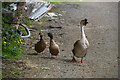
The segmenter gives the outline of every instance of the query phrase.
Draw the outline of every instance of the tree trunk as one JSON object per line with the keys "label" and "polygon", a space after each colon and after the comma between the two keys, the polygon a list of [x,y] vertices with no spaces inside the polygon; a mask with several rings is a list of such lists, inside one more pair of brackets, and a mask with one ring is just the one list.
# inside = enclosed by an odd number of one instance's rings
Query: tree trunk
{"label": "tree trunk", "polygon": [[26,5],[26,3],[24,2],[18,2],[17,5],[17,9],[15,14],[15,18],[13,19],[12,23],[14,23],[14,25],[18,25],[20,22],[19,18],[22,18],[24,16],[22,14],[24,13],[24,9]]}

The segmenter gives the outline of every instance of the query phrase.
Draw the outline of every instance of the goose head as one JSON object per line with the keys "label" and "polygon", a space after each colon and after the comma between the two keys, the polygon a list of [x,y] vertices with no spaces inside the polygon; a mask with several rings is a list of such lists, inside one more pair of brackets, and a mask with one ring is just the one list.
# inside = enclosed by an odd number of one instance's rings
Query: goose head
{"label": "goose head", "polygon": [[53,38],[53,34],[52,33],[48,33],[48,35],[52,40]]}
{"label": "goose head", "polygon": [[39,35],[41,39],[43,36],[40,32]]}
{"label": "goose head", "polygon": [[87,19],[86,18],[83,20],[81,20],[80,25],[86,26],[88,23]]}

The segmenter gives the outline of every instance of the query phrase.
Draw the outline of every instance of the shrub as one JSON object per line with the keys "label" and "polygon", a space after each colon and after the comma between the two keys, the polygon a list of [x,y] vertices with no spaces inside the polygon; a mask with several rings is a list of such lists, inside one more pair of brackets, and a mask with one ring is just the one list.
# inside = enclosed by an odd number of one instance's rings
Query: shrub
{"label": "shrub", "polygon": [[4,56],[6,58],[18,58],[22,53],[23,49],[22,45],[26,43],[25,42],[24,39],[20,39],[19,37],[21,37],[17,34],[16,34],[15,30],[12,25],[4,23],[5,20],[9,20],[3,17],[2,20],[3,20],[2,23],[2,28],[3,26],[2,31],[2,56]]}

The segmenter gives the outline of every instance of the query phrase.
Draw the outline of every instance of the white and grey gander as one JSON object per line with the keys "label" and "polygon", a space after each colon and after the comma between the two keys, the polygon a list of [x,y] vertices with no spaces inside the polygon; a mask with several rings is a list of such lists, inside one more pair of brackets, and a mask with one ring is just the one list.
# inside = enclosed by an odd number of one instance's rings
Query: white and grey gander
{"label": "white and grey gander", "polygon": [[72,52],[73,52],[73,57],[72,61],[75,62],[76,62],[76,61],[75,57],[80,58],[81,58],[81,59],[80,63],[84,63],[82,62],[83,58],[84,57],[85,57],[87,53],[87,51],[89,47],[89,43],[87,39],[85,34],[84,27],[86,27],[86,24],[88,24],[87,19],[82,20],[80,21],[81,33],[81,40],[77,40],[74,44]]}

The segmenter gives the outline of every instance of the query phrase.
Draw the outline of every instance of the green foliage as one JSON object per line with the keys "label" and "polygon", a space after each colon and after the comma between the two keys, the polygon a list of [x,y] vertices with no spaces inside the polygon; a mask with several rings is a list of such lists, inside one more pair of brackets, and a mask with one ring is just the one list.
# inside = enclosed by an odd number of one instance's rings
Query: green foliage
{"label": "green foliage", "polygon": [[2,71],[0,71],[0,79],[2,79]]}
{"label": "green foliage", "polygon": [[30,19],[26,18],[20,18],[20,19],[24,24],[28,26],[33,25],[31,24],[30,23]]}
{"label": "green foliage", "polygon": [[59,10],[60,10],[62,9],[55,6],[54,9]]}
{"label": "green foliage", "polygon": [[12,74],[17,75],[19,75],[21,73],[17,71],[16,72],[12,72]]}
{"label": "green foliage", "polygon": [[6,58],[11,58],[18,59],[18,58],[22,53],[23,49],[24,48],[20,46],[23,44],[25,44],[24,39],[20,39],[18,34],[15,33],[15,29],[10,25],[3,22],[6,21],[6,17],[5,19],[3,16],[2,21],[3,19],[2,24],[3,28],[2,29],[2,56],[4,56]]}
{"label": "green foliage", "polygon": [[42,17],[43,22],[44,21],[51,20],[51,18],[49,17]]}
{"label": "green foliage", "polygon": [[51,17],[42,17],[42,21],[44,22],[49,20],[54,21],[56,20],[54,19],[49,18]]}
{"label": "green foliage", "polygon": [[49,2],[53,4],[59,4],[63,2],[61,2]]}
{"label": "green foliage", "polygon": [[11,3],[12,2],[3,2],[2,5],[3,9],[4,8],[8,7]]}
{"label": "green foliage", "polygon": [[19,11],[17,14],[18,17],[22,15],[21,14]]}
{"label": "green foliage", "polygon": [[44,1],[49,1],[50,3],[57,4],[62,3],[66,0],[46,0]]}
{"label": "green foliage", "polygon": [[50,12],[62,11],[61,10],[61,8],[54,6],[53,9],[50,10]]}
{"label": "green foliage", "polygon": [[38,22],[33,22],[33,25],[38,27],[42,27],[41,26]]}
{"label": "green foliage", "polygon": [[21,26],[20,27],[19,25],[18,30],[24,34],[22,35],[26,35],[27,33],[27,31],[25,30],[26,29]]}
{"label": "green foliage", "polygon": [[12,16],[9,15],[9,17],[7,16],[2,17],[2,21],[5,22],[11,22],[13,20]]}
{"label": "green foliage", "polygon": [[[2,78],[18,78],[21,73],[22,72],[16,71],[14,71],[10,69],[8,69],[2,72]],[[7,73],[6,74],[6,72],[7,72]]]}

